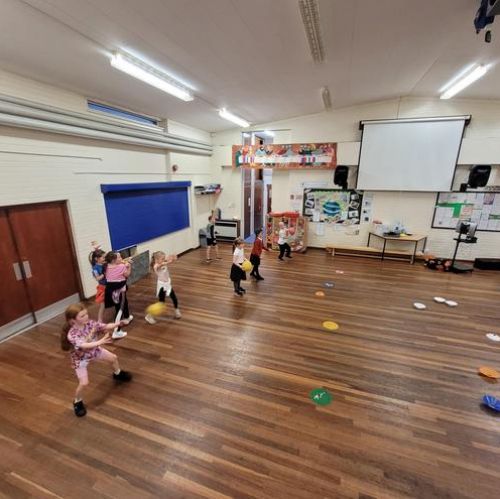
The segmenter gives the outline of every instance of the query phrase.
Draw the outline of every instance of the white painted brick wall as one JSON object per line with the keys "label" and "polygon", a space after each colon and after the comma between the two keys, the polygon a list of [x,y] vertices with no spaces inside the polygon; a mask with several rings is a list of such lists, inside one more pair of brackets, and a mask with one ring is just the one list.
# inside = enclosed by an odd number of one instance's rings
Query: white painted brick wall
{"label": "white painted brick wall", "polygon": [[[161,182],[175,180],[191,180],[193,184],[211,182],[211,164],[209,158],[185,154],[172,154],[162,151],[18,129],[14,128],[0,127],[0,207],[41,202],[67,200],[78,264],[86,298],[95,293],[95,282],[91,275],[88,259],[91,240],[102,242],[104,249],[110,248],[110,242],[103,195],[100,190],[100,184],[115,183]],[[0,93],[73,111],[87,113],[87,99],[83,96],[0,70]],[[147,249],[151,251],[162,250],[172,253],[180,253],[198,245],[198,228],[211,209],[205,202],[198,202],[191,193],[190,200],[190,228],[137,245],[139,252]],[[170,133],[210,142],[210,133],[170,121],[168,125]],[[178,175],[172,175],[171,166],[174,162],[180,165]]]}
{"label": "white painted brick wall", "polygon": [[[44,134],[0,128],[0,206],[24,204],[51,201],[67,200],[72,229],[85,296],[92,296],[95,291],[95,285],[90,273],[88,258],[91,240],[98,240],[106,248],[110,248],[110,243],[104,201],[99,187],[103,183],[157,182],[170,180],[167,171],[168,154],[145,150],[137,151],[127,147],[119,148],[112,144],[107,145],[75,139],[74,143],[59,143],[55,137]],[[153,251],[160,249],[178,253],[197,245],[197,230],[193,227],[138,245],[138,251],[149,249]],[[196,220],[196,215],[191,208],[192,218]]]}

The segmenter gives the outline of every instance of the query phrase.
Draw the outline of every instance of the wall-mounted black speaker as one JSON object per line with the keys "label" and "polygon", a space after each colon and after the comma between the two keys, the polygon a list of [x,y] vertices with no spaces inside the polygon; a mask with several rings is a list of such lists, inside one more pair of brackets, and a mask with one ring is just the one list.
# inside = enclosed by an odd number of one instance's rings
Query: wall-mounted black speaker
{"label": "wall-mounted black speaker", "polygon": [[341,189],[347,190],[348,180],[348,176],[349,170],[348,166],[342,165],[337,165],[335,169],[334,178],[334,184],[339,186],[343,188]]}
{"label": "wall-mounted black speaker", "polygon": [[483,187],[487,185],[491,171],[491,165],[474,165],[471,169],[469,175],[468,183],[469,187],[474,189],[479,187]]}

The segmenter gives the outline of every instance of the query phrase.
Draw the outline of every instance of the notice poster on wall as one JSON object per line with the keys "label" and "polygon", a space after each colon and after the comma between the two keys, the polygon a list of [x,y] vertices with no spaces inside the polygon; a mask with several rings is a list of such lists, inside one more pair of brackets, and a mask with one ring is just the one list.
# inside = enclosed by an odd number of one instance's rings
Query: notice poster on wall
{"label": "notice poster on wall", "polygon": [[314,221],[330,223],[347,226],[360,224],[363,201],[363,193],[355,190],[348,190],[344,191],[335,189],[305,189],[303,201],[303,215],[308,217]]}
{"label": "notice poster on wall", "polygon": [[232,145],[232,162],[233,168],[253,168],[257,169],[268,168],[287,170],[288,169],[335,169],[337,162],[337,143],[310,143],[308,144],[270,144],[258,146],[240,145]]}
{"label": "notice poster on wall", "polygon": [[443,192],[438,194],[434,214],[432,228],[439,228],[454,229],[460,221],[477,223],[477,230],[500,232],[500,192],[493,192]]}

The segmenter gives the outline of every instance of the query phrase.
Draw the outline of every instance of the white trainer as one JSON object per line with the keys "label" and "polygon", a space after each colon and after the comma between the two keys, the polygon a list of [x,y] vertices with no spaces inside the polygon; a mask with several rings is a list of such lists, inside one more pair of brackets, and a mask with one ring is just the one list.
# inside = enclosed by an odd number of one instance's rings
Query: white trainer
{"label": "white trainer", "polygon": [[152,315],[148,314],[145,317],[146,322],[148,322],[150,324],[156,324],[157,322]]}
{"label": "white trainer", "polygon": [[131,323],[134,318],[134,316],[132,315],[128,315],[130,316],[126,319],[124,319],[122,320],[123,324],[127,325]]}
{"label": "white trainer", "polygon": [[181,311],[180,313],[180,309],[176,308],[178,309],[175,309],[175,313],[174,316],[176,319],[180,319],[182,316]]}
{"label": "white trainer", "polygon": [[126,337],[127,336],[127,332],[120,330],[118,331],[114,331],[112,335],[112,339],[121,339]]}

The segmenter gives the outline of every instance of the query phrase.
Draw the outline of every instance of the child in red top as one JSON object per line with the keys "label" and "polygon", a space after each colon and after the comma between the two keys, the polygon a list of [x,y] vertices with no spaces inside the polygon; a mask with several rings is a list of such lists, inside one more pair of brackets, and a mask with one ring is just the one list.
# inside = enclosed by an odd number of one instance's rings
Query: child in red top
{"label": "child in red top", "polygon": [[265,279],[259,274],[259,267],[261,259],[262,250],[269,251],[265,246],[263,242],[262,235],[262,229],[255,230],[255,239],[251,253],[250,257],[250,261],[253,266],[252,272],[249,275],[253,276],[257,281]]}

